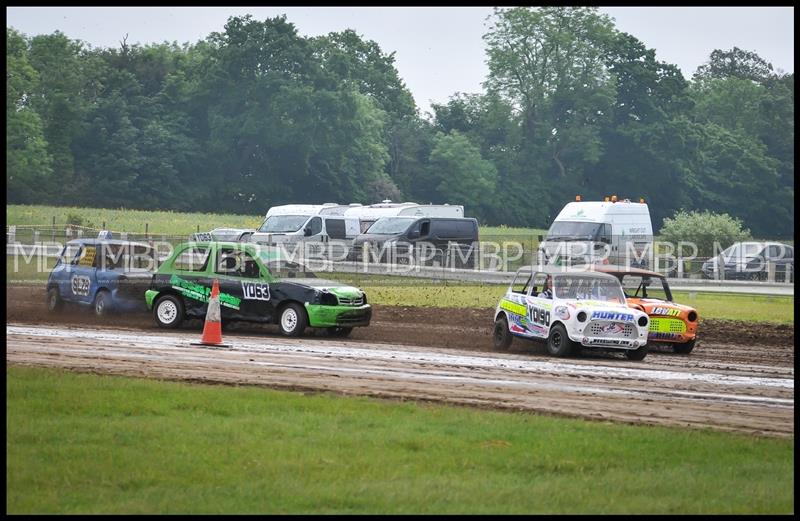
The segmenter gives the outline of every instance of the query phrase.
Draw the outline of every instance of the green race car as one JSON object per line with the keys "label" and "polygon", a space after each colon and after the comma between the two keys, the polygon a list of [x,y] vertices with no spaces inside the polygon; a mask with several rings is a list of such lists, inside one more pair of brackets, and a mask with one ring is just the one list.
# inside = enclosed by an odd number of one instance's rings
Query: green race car
{"label": "green race car", "polygon": [[364,292],[357,288],[318,278],[303,265],[283,258],[279,250],[269,249],[254,243],[218,242],[192,242],[179,245],[154,274],[150,287],[145,293],[147,307],[152,310],[157,324],[165,328],[175,328],[186,318],[205,318],[214,278],[219,280],[220,300],[223,324],[234,320],[278,324],[282,333],[287,336],[301,336],[306,327],[325,328],[330,335],[342,337],[349,335],[353,327],[369,326],[372,311]]}

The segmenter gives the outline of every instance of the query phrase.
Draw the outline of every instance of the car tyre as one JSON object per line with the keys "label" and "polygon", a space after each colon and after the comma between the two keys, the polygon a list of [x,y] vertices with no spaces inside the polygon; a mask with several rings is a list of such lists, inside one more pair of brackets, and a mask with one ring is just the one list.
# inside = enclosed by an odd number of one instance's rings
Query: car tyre
{"label": "car tyre", "polygon": [[568,337],[566,329],[563,324],[558,323],[551,328],[547,343],[547,350],[550,355],[558,357],[566,357],[578,352],[577,344]]}
{"label": "car tyre", "polygon": [[110,291],[102,289],[97,292],[94,301],[93,305],[95,316],[102,317],[108,315],[111,310],[111,300]]}
{"label": "car tyre", "polygon": [[294,337],[300,337],[308,324],[307,314],[303,306],[296,303],[290,303],[281,310],[279,317],[279,325],[281,333],[285,336]]}
{"label": "car tyre", "polygon": [[625,351],[625,355],[628,360],[639,361],[643,360],[647,355],[649,351],[648,345],[646,345],[634,350],[629,350]]}
{"label": "car tyre", "polygon": [[493,345],[496,350],[508,350],[513,340],[513,336],[510,332],[507,319],[505,316],[502,315],[497,318],[494,325],[493,338]]}
{"label": "car tyre", "polygon": [[674,344],[673,349],[674,353],[681,354],[690,354],[695,346],[696,338],[691,340],[683,343]]}
{"label": "car tyre", "polygon": [[157,300],[153,308],[153,312],[155,320],[159,327],[167,329],[173,329],[178,327],[184,319],[184,305],[182,299],[174,295],[164,295]]}
{"label": "car tyre", "polygon": [[354,327],[328,327],[327,332],[328,336],[338,338],[343,338],[348,337],[351,333]]}
{"label": "car tyre", "polygon": [[53,287],[48,290],[47,295],[47,304],[49,312],[58,312],[63,309],[64,303],[63,299],[61,299],[59,291],[57,288]]}

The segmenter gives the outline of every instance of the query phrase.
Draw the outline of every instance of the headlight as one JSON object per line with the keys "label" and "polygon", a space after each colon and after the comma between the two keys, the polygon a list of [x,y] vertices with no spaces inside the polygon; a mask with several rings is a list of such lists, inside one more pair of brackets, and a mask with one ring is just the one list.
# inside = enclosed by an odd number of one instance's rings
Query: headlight
{"label": "headlight", "polygon": [[577,320],[580,322],[585,322],[587,318],[587,315],[584,311],[580,311],[577,315]]}
{"label": "headlight", "polygon": [[687,319],[691,322],[693,322],[697,320],[697,313],[694,311],[690,311],[688,314]]}
{"label": "headlight", "polygon": [[647,316],[642,316],[637,320],[638,325],[642,327],[647,326],[648,322],[648,320]]}
{"label": "headlight", "polygon": [[362,292],[362,304],[367,304],[367,297],[366,293]]}
{"label": "headlight", "polygon": [[322,292],[320,299],[320,304],[324,305],[337,306],[339,302],[337,297],[331,293],[327,292]]}

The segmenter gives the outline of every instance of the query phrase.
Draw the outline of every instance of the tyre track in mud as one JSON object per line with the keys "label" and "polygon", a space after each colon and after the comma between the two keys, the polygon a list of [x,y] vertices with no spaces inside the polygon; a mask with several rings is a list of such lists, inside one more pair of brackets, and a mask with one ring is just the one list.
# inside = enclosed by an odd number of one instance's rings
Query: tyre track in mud
{"label": "tyre track in mud", "polygon": [[155,331],[144,336],[139,329],[103,328],[88,326],[44,326],[40,324],[7,324],[7,364],[55,367],[95,373],[333,392],[341,394],[440,402],[453,404],[528,411],[574,417],[641,424],[689,427],[783,437],[793,437],[793,370],[778,367],[772,374],[753,376],[750,368],[728,371],[679,369],[620,359],[556,359],[509,353],[484,353],[467,350],[308,338],[290,339],[275,336],[230,334],[225,337],[232,349],[211,349],[189,345],[197,340],[196,333]]}
{"label": "tyre track in mud", "polygon": [[[794,364],[793,327],[720,321],[702,321],[700,339],[692,355],[679,355],[658,347],[642,362],[627,361],[622,355],[584,352],[580,358],[556,359],[547,356],[543,344],[515,340],[509,352],[492,352],[491,331],[492,309],[465,309],[374,306],[373,322],[369,328],[356,328],[349,339],[333,341],[310,329],[305,339],[283,339],[275,327],[240,323],[225,328],[224,340],[235,344],[234,350],[226,351],[185,346],[199,339],[202,321],[189,321],[175,333],[158,328],[147,311],[96,317],[75,306],[55,315],[46,312],[42,286],[7,286],[7,364],[36,365],[99,373],[316,391],[519,410],[599,420],[703,428],[775,436],[793,436],[793,380]],[[122,342],[88,340],[88,336],[118,335],[132,337]],[[8,332],[13,323],[24,323],[28,334]],[[751,335],[735,335],[736,331],[750,329]]]}

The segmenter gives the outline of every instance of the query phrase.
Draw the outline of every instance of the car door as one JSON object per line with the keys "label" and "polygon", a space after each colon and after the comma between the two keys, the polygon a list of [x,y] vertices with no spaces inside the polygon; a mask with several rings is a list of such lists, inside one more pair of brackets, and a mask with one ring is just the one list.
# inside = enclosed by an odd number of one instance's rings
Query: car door
{"label": "car door", "polygon": [[542,297],[538,296],[543,292],[548,277],[546,273],[536,272],[528,286],[526,298],[526,310],[527,328],[529,331],[529,336],[537,338],[547,338],[549,334],[551,315],[553,305],[552,288],[550,297]]}
{"label": "car door", "polygon": [[156,283],[159,289],[171,288],[178,291],[182,296],[186,314],[193,317],[204,317],[207,307],[206,290],[210,290],[212,281],[209,274],[211,253],[211,246],[207,244],[189,244],[176,254],[170,264],[160,271],[156,278]]}
{"label": "car door", "polygon": [[72,301],[84,304],[91,304],[98,288],[96,273],[96,268],[99,258],[97,254],[98,246],[93,244],[88,245],[84,245],[71,266],[69,281],[69,290]]}
{"label": "car door", "polygon": [[217,246],[216,261],[214,265],[214,273],[219,276],[221,299],[222,318],[233,318],[241,320],[258,321],[270,321],[274,311],[270,285],[264,274],[260,263],[244,248]]}

